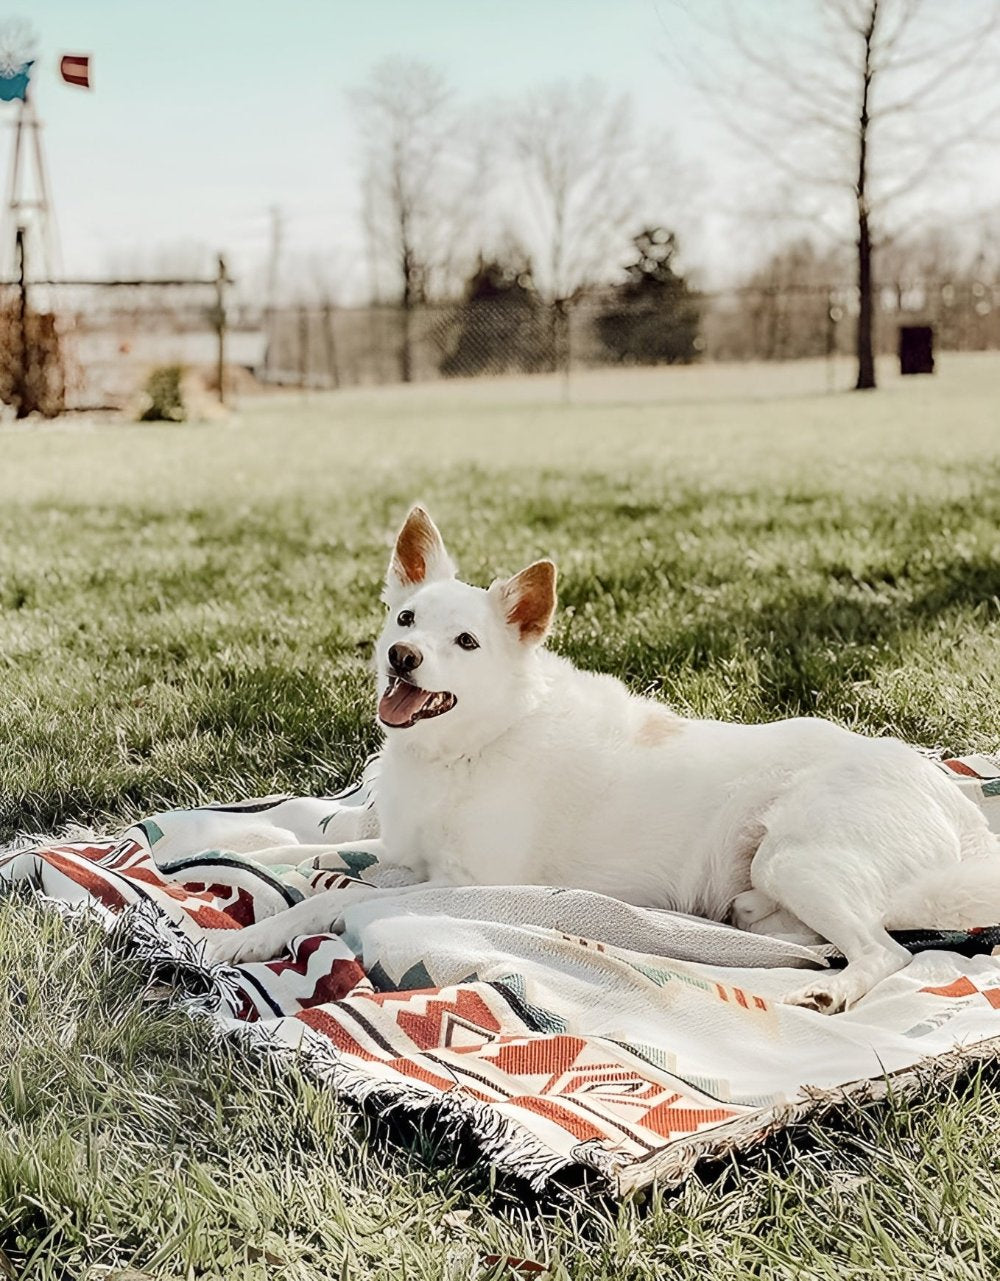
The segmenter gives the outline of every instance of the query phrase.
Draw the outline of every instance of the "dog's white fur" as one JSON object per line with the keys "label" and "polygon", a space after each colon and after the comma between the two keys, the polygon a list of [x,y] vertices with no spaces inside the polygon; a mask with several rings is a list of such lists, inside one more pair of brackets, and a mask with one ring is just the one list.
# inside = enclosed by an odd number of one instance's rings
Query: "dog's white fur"
{"label": "dog's white fur", "polygon": [[[591,889],[638,905],[682,910],[765,932],[829,940],[847,956],[843,971],[818,974],[786,1000],[825,1012],[844,1010],[910,959],[885,928],[963,928],[1000,920],[1000,845],[978,808],[922,756],[896,740],[864,738],[818,718],[749,725],[679,718],[658,702],[632,695],[613,677],[583,672],[542,646],[556,605],[554,565],[543,561],[486,590],[461,583],[434,523],[416,507],[400,532],[386,582],[387,621],[375,653],[380,694],[391,681],[389,647],[403,642],[421,656],[411,683],[455,696],[451,709],[405,728],[387,727],[378,784],[379,840],[360,843],[388,862],[405,864],[430,881],[454,884],[549,884]],[[214,950],[220,959],[260,959],[278,953],[293,935],[335,928],[350,890],[321,894],[246,930],[222,934]],[[480,643],[470,651],[455,642],[465,632]]]}

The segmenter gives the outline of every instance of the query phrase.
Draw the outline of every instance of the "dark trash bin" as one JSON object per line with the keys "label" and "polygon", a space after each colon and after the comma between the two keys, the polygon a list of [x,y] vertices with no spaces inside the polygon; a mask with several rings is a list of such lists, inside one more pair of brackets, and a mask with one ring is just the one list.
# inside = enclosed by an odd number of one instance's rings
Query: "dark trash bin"
{"label": "dark trash bin", "polygon": [[899,328],[899,347],[900,371],[902,375],[919,374],[930,374],[934,372],[933,340],[933,328],[928,325],[906,325]]}

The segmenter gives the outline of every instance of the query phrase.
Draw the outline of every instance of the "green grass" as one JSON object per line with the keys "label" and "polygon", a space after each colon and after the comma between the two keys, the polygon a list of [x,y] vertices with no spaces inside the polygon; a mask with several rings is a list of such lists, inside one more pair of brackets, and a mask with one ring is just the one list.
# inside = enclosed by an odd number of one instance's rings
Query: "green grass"
{"label": "green grass", "polygon": [[[282,790],[333,791],[375,744],[367,664],[391,530],[416,496],[429,503],[467,577],[482,582],[546,553],[561,563],[563,610],[553,644],[583,666],[606,669],[692,713],[748,719],[817,712],[853,726],[962,750],[995,747],[1000,736],[1000,360],[946,356],[934,380],[889,380],[877,396],[767,395],[758,370],[695,370],[577,381],[584,403],[564,405],[546,380],[259,401],[222,426],[78,425],[0,434],[0,838],[74,822],[114,827],[149,809]],[[477,1277],[489,1253],[543,1259],[559,1277],[993,1277],[1000,1266],[1000,1206],[993,1190],[1000,1101],[982,1076],[920,1103],[844,1113],[670,1195],[618,1206],[588,1200],[538,1205],[513,1186],[495,1188],[481,1162],[451,1160],[440,1136],[406,1137],[357,1116],[292,1072],[283,1076],[209,1043],[208,1032],[162,1003],[143,1001],[144,977],[98,929],[67,925],[19,895],[0,906],[0,1043],[7,1058],[0,1087],[0,1269],[31,1277],[76,1277],[131,1266],[156,1277]]]}

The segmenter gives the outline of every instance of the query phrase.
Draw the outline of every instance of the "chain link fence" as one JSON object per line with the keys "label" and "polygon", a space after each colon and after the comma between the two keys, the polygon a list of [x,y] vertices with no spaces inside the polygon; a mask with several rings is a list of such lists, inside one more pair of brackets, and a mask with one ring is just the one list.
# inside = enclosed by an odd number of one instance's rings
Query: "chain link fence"
{"label": "chain link fence", "polygon": [[[49,414],[78,409],[134,410],[153,369],[181,365],[209,396],[229,389],[248,393],[271,386],[326,389],[398,383],[711,362],[775,362],[775,390],[781,390],[777,362],[850,358],[855,340],[857,293],[849,285],[799,284],[711,293],[684,293],[668,302],[626,303],[618,290],[590,293],[568,302],[547,303],[531,295],[403,308],[387,306],[343,308],[327,304],[266,308],[238,301],[230,281],[223,277],[202,280],[94,281],[0,285],[0,400],[20,413],[36,410]],[[879,354],[895,354],[901,324],[931,324],[939,350],[1000,350],[1000,280],[894,281],[876,290],[875,342]]]}
{"label": "chain link fence", "polygon": [[69,410],[129,410],[138,407],[147,380],[155,369],[176,365],[189,372],[207,392],[219,393],[221,368],[225,369],[224,387],[237,380],[240,370],[250,371],[260,365],[265,341],[259,308],[238,307],[225,296],[230,281],[222,274],[216,279],[77,281],[10,283],[0,284],[0,400],[20,417],[34,410],[50,416]]}
{"label": "chain link fence", "polygon": [[[774,362],[851,356],[858,308],[856,290],[850,286],[802,285],[689,295],[682,306],[629,308],[611,291],[557,303],[492,300],[415,307],[408,312],[396,307],[345,308],[305,306],[276,308],[265,316],[265,356],[257,375],[266,382],[299,387],[330,388],[391,383],[434,380],[708,361]],[[876,290],[875,339],[877,355],[895,355],[901,325],[931,324],[939,348],[947,350],[1000,350],[1000,280],[949,282],[894,282]]]}

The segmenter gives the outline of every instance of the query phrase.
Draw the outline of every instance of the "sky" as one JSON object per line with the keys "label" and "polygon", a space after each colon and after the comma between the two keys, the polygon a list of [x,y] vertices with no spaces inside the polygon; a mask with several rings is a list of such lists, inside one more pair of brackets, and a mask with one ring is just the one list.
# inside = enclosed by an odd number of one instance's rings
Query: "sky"
{"label": "sky", "polygon": [[[656,47],[663,31],[652,0],[318,0],[33,0],[29,9],[7,11],[30,18],[40,37],[33,87],[45,138],[64,269],[71,274],[93,274],[150,260],[158,243],[226,248],[239,270],[267,256],[272,205],[283,209],[286,244],[302,250],[334,241],[344,262],[361,253],[356,146],[348,96],[373,65],[390,56],[417,57],[441,66],[461,96],[509,96],[545,82],[591,74],[635,94],[639,114],[656,117],[674,97]],[[57,58],[64,52],[92,53],[94,86],[91,92],[61,83]]]}
{"label": "sky", "polygon": [[[418,58],[439,65],[464,100],[513,96],[545,83],[591,75],[633,96],[639,128],[674,130],[685,155],[709,160],[710,179],[724,188],[737,170],[718,128],[696,105],[666,58],[679,18],[674,0],[169,0],[32,0],[3,14],[28,18],[40,36],[33,88],[44,130],[64,271],[71,275],[150,272],[170,257],[224,249],[237,275],[262,275],[268,252],[271,207],[282,209],[286,249],[293,253],[327,255],[348,296],[362,276],[356,140],[347,96],[373,65],[391,56]],[[94,90],[63,85],[56,70],[61,53],[92,54]],[[702,222],[698,253],[730,268],[734,252],[719,222]],[[702,15],[718,7],[718,0],[696,0]],[[0,118],[14,109],[0,103]]]}

